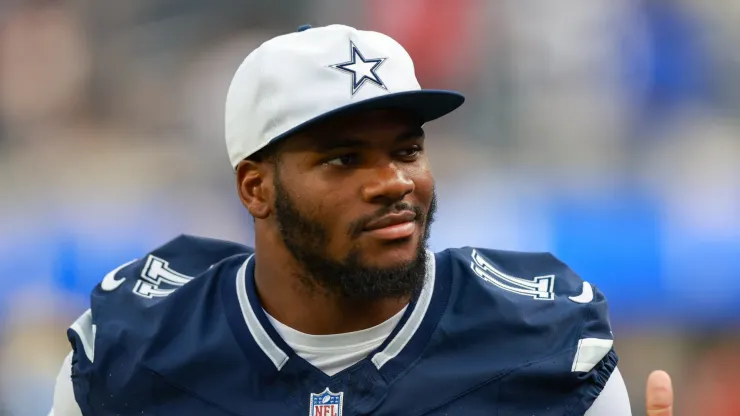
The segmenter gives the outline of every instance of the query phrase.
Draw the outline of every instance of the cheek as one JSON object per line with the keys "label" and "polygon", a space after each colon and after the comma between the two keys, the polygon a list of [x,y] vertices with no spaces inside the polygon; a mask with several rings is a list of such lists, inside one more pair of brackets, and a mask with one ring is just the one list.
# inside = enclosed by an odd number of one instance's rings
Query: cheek
{"label": "cheek", "polygon": [[355,218],[352,217],[353,213],[356,215],[357,209],[356,205],[357,201],[347,192],[330,192],[326,193],[322,201],[321,212],[322,218],[324,218],[327,230],[331,232],[334,237],[339,237],[346,235],[348,226]]}
{"label": "cheek", "polygon": [[311,219],[321,225],[331,238],[331,241],[336,241],[339,243],[342,238],[347,235],[349,224],[355,219],[350,216],[357,210],[353,206],[356,202],[348,190],[348,186],[317,186],[309,189],[315,189],[319,198],[311,198],[310,209],[303,210]]}
{"label": "cheek", "polygon": [[409,175],[414,182],[415,188],[414,192],[417,199],[427,207],[429,203],[430,203],[434,193],[435,182],[431,171],[426,163],[409,172]]}

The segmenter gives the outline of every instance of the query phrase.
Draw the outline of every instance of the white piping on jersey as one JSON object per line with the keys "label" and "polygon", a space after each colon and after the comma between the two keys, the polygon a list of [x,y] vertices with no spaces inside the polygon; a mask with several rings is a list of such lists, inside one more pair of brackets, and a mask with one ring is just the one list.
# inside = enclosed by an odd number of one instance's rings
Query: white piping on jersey
{"label": "white piping on jersey", "polygon": [[87,309],[70,327],[70,329],[77,333],[79,339],[82,344],[86,357],[91,363],[94,362],[94,351],[96,327],[92,322],[92,316],[91,309]]}
{"label": "white piping on jersey", "polygon": [[[427,256],[425,282],[415,307],[410,316],[401,329],[385,349],[374,355],[371,361],[379,369],[389,361],[394,358],[403,350],[415,333],[426,315],[434,291],[435,279],[435,260],[434,253],[428,251]],[[255,341],[276,367],[279,372],[289,359],[287,354],[275,344],[261,324],[255,314],[247,295],[245,274],[248,262],[252,259],[253,255],[246,260],[237,273],[236,278],[236,284],[237,296],[244,319],[251,334]]]}
{"label": "white piping on jersey", "polygon": [[276,367],[278,371],[286,364],[289,358],[287,354],[281,349],[276,344],[262,326],[254,313],[251,304],[247,295],[245,273],[248,264],[254,255],[251,255],[244,263],[238,271],[236,275],[236,284],[237,296],[244,319],[251,334],[254,340]]}
{"label": "white piping on jersey", "polygon": [[353,332],[325,335],[313,335],[300,332],[280,322],[265,311],[268,318],[278,333],[293,350],[299,356],[312,365],[326,374],[332,376],[363,360],[384,343],[401,320],[408,307],[404,307],[391,318],[373,327]]}
{"label": "white piping on jersey", "polygon": [[573,372],[590,372],[609,352],[613,346],[613,340],[609,339],[589,338],[584,338],[579,340],[571,370]]}
{"label": "white piping on jersey", "polygon": [[416,305],[409,318],[401,329],[384,350],[377,353],[371,360],[378,370],[401,352],[413,336],[417,330],[424,318],[432,298],[435,284],[435,260],[434,253],[427,251],[426,274],[425,283]]}

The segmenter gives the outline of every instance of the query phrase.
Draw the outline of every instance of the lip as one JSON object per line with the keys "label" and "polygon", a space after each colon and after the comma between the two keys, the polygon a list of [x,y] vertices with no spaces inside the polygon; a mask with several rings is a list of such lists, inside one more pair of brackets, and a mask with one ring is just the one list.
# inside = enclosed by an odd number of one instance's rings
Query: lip
{"label": "lip", "polygon": [[373,231],[396,226],[408,223],[412,223],[416,218],[416,214],[412,211],[403,211],[386,215],[376,220],[371,222],[364,227],[363,231]]}
{"label": "lip", "polygon": [[368,231],[366,233],[376,239],[392,241],[404,239],[413,236],[417,229],[417,224],[414,222],[404,222],[402,223],[393,225]]}

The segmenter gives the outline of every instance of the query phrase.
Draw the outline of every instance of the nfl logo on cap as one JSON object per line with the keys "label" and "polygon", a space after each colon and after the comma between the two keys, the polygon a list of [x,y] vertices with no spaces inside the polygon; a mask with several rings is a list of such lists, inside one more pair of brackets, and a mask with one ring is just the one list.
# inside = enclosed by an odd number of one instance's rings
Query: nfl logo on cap
{"label": "nfl logo on cap", "polygon": [[312,393],[310,397],[310,408],[309,416],[342,416],[343,398],[343,392],[333,393],[327,387],[323,392],[318,394]]}

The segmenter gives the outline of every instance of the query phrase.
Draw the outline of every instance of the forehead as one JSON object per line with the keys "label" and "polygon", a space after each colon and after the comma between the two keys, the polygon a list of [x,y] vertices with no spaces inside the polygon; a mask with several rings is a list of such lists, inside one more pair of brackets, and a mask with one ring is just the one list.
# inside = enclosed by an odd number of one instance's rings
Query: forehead
{"label": "forehead", "polygon": [[408,112],[396,110],[369,110],[340,115],[318,123],[297,134],[289,142],[318,145],[325,140],[350,138],[357,139],[371,139],[393,138],[403,133],[420,130],[421,124],[417,117]]}

